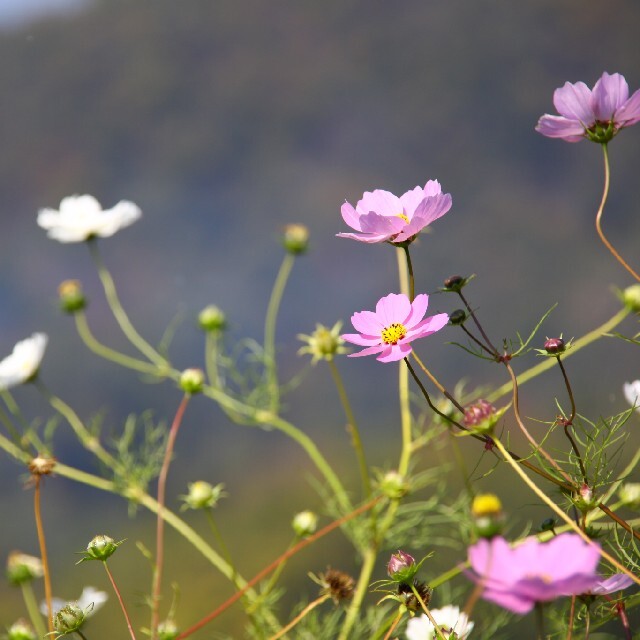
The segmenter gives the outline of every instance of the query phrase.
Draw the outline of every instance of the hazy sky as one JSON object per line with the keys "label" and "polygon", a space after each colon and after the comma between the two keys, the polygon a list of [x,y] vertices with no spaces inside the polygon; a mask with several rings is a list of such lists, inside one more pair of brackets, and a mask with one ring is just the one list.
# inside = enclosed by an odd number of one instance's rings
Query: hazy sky
{"label": "hazy sky", "polygon": [[0,27],[12,26],[24,23],[34,18],[44,15],[68,10],[87,3],[87,0],[0,0]]}

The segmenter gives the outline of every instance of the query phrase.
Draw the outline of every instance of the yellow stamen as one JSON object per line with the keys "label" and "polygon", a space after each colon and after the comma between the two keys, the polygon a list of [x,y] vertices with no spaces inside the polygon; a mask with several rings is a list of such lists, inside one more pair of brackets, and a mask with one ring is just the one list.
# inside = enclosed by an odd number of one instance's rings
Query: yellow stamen
{"label": "yellow stamen", "polygon": [[393,323],[388,327],[384,328],[381,333],[381,336],[384,343],[394,345],[400,340],[405,337],[407,332],[405,326],[399,323]]}
{"label": "yellow stamen", "polygon": [[409,223],[409,219],[405,214],[401,213],[397,214],[394,215],[404,220],[407,224]]}

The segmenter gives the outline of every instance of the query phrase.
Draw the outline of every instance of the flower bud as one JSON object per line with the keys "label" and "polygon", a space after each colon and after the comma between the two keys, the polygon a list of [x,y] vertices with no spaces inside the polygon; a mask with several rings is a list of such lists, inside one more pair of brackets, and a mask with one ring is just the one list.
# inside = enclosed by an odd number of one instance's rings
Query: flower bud
{"label": "flower bud", "polygon": [[539,530],[542,532],[547,532],[549,531],[555,534],[555,530],[556,522],[554,518],[545,518],[540,525]]}
{"label": "flower bud", "polygon": [[72,314],[85,308],[87,303],[86,298],[83,293],[81,284],[79,280],[65,280],[59,285],[58,290],[60,308],[66,313]]}
{"label": "flower bud", "polygon": [[158,636],[159,640],[174,640],[179,636],[179,631],[177,626],[173,620],[168,619],[158,624]]}
{"label": "flower bud", "polygon": [[622,299],[625,306],[630,310],[635,313],[640,313],[640,284],[635,284],[626,288],[622,293]]}
{"label": "flower bud", "polygon": [[292,527],[296,535],[301,538],[304,538],[314,534],[317,528],[318,516],[313,512],[309,510],[305,510],[296,514],[293,519],[292,523]]}
{"label": "flower bud", "polygon": [[203,388],[205,380],[204,372],[200,369],[196,368],[190,368],[185,370],[181,373],[179,385],[184,392],[192,395],[201,392]]}
{"label": "flower bud", "polygon": [[544,344],[544,348],[547,353],[551,355],[558,355],[564,352],[566,348],[565,341],[561,338],[548,338]]}
{"label": "flower bud", "polygon": [[92,559],[106,561],[116,550],[122,543],[122,541],[116,543],[114,539],[106,535],[97,535],[88,543],[86,551],[87,555],[84,559],[88,560]]}
{"label": "flower bud", "polygon": [[449,323],[452,325],[462,325],[466,321],[467,317],[466,312],[462,309],[457,309],[452,312],[449,316]]}
{"label": "flower bud", "polygon": [[286,250],[293,255],[299,255],[305,253],[308,247],[309,233],[308,229],[306,226],[299,224],[289,224],[284,227],[283,244]]}
{"label": "flower bud", "polygon": [[399,549],[396,553],[392,554],[387,565],[387,572],[390,578],[397,582],[410,583],[418,569],[414,558],[409,554]]}
{"label": "flower bud", "polygon": [[490,403],[486,400],[480,399],[466,408],[464,413],[463,424],[471,430],[478,433],[490,433],[495,425],[502,416],[506,410],[506,407],[498,410]]}
{"label": "flower bud", "polygon": [[574,504],[581,512],[586,513],[597,508],[599,501],[595,495],[592,488],[585,483],[583,483],[578,492],[578,494],[573,496],[572,500]]}
{"label": "flower bud", "polygon": [[640,508],[640,483],[625,483],[618,489],[618,495],[622,503],[626,506],[636,509]]}
{"label": "flower bud", "polygon": [[21,585],[34,579],[42,577],[44,573],[42,562],[40,558],[25,554],[18,551],[14,551],[9,554],[7,561],[7,576],[12,585]]}
{"label": "flower bud", "polygon": [[444,280],[444,286],[442,290],[446,292],[452,292],[457,293],[461,291],[468,283],[474,276],[474,275],[469,276],[465,278],[465,277],[458,275],[453,275]]}
{"label": "flower bud", "polygon": [[404,476],[396,471],[389,471],[380,479],[379,488],[382,494],[391,499],[397,499],[401,498],[409,492],[409,486]]}
{"label": "flower bud", "polygon": [[86,616],[85,612],[75,603],[69,603],[57,612],[54,618],[54,630],[60,634],[68,634],[78,630],[81,627],[85,620]]}
{"label": "flower bud", "polygon": [[7,631],[7,640],[37,640],[37,634],[29,624],[24,620],[20,619],[11,626]]}
{"label": "flower bud", "polygon": [[498,497],[493,494],[479,494],[474,499],[471,507],[471,511],[474,522],[474,528],[477,535],[482,538],[491,538],[501,533],[503,529],[504,521],[504,517],[501,503]]}
{"label": "flower bud", "polygon": [[221,483],[214,486],[205,481],[196,481],[188,485],[189,491],[187,495],[182,497],[187,508],[196,509],[201,509],[212,508],[216,506],[220,499],[226,495],[224,491],[224,484]]}
{"label": "flower bud", "polygon": [[342,354],[347,352],[347,348],[344,347],[344,341],[340,335],[340,331],[343,323],[338,320],[331,329],[321,324],[316,324],[316,329],[311,335],[299,334],[297,338],[307,343],[307,344],[299,349],[298,354],[310,354],[312,357],[312,363],[322,360],[331,361],[336,354]]}
{"label": "flower bud", "polygon": [[215,305],[208,305],[198,314],[198,322],[201,329],[208,332],[219,332],[225,329],[227,325],[226,316],[222,310]]}

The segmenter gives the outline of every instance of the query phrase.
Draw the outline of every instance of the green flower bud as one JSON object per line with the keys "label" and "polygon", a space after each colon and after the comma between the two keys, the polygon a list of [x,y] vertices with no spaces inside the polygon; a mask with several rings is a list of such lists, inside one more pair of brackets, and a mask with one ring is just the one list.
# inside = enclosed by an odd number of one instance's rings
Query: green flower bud
{"label": "green flower bud", "polygon": [[312,363],[314,364],[320,360],[324,360],[331,361],[336,354],[340,354],[347,353],[348,349],[344,345],[344,340],[340,337],[340,332],[343,322],[339,321],[330,329],[321,324],[316,324],[316,329],[311,335],[299,334],[298,339],[308,343],[299,349],[298,354],[308,354],[312,355]]}
{"label": "green flower bud", "polygon": [[20,619],[11,626],[7,631],[7,640],[37,640],[37,635],[31,626],[24,620]]}
{"label": "green flower bud", "polygon": [[410,584],[418,570],[419,566],[416,562],[413,556],[399,549],[396,553],[392,554],[387,565],[387,574],[395,582]]}
{"label": "green flower bud", "polygon": [[549,531],[555,534],[555,530],[556,522],[554,518],[545,518],[540,525],[539,530],[542,532],[547,532]]}
{"label": "green flower bud", "polygon": [[391,499],[397,499],[401,498],[409,492],[409,486],[404,476],[396,471],[389,471],[380,479],[379,486],[380,491],[387,497]]}
{"label": "green flower bud", "polygon": [[76,280],[65,280],[58,286],[58,291],[60,307],[65,313],[72,314],[85,308],[87,303],[86,299],[84,295],[80,281]]}
{"label": "green flower bud", "polygon": [[475,533],[482,538],[491,538],[501,533],[504,527],[504,517],[501,503],[498,497],[493,494],[479,494],[474,499],[472,503],[471,510]]}
{"label": "green flower bud", "polygon": [[54,628],[57,633],[64,635],[71,633],[80,629],[86,618],[86,613],[75,603],[69,603],[56,613],[54,620]]}
{"label": "green flower bud", "polygon": [[208,332],[218,332],[224,330],[227,325],[226,316],[222,310],[215,305],[209,305],[203,309],[198,316],[198,322],[201,329]]}
{"label": "green flower bud", "polygon": [[162,622],[158,625],[158,634],[159,640],[174,640],[178,637],[179,633],[178,627],[173,620],[169,619]]}
{"label": "green flower bud", "polygon": [[635,284],[626,288],[622,293],[622,298],[624,305],[634,313],[640,313],[640,284]]}
{"label": "green flower bud", "polygon": [[9,554],[7,561],[7,577],[12,584],[17,586],[28,582],[34,579],[42,577],[44,572],[42,563],[40,558],[14,551]]}
{"label": "green flower bud", "polygon": [[192,395],[201,392],[203,388],[205,380],[204,372],[200,369],[196,368],[190,368],[183,371],[181,375],[179,384],[181,389],[187,393]]}
{"label": "green flower bud", "polygon": [[114,539],[106,535],[98,535],[91,540],[87,546],[86,555],[82,560],[90,560],[92,559],[104,561],[108,559],[124,541],[121,541],[116,543]]}
{"label": "green flower bud", "polygon": [[469,276],[465,277],[458,275],[454,275],[447,278],[444,282],[444,286],[442,290],[446,292],[459,292],[467,285],[469,281],[475,277],[474,275]]}
{"label": "green flower bud", "polygon": [[315,532],[317,527],[318,517],[315,513],[309,510],[305,510],[296,514],[293,519],[292,524],[296,536],[303,538],[310,536]]}
{"label": "green flower bud", "polygon": [[577,508],[583,513],[587,513],[596,509],[599,503],[599,499],[595,495],[592,488],[585,483],[583,483],[577,494],[572,497],[572,501]]}
{"label": "green flower bud", "polygon": [[309,232],[306,226],[299,224],[290,224],[285,226],[283,237],[283,244],[288,253],[295,255],[299,255],[305,253],[308,247],[309,236]]}
{"label": "green flower bud", "polygon": [[634,509],[640,508],[640,483],[625,483],[618,489],[618,495],[623,504]]}
{"label": "green flower bud", "polygon": [[223,491],[224,485],[221,483],[214,486],[205,481],[197,481],[188,485],[189,493],[185,496],[181,496],[185,504],[183,508],[200,509],[212,508],[216,506],[220,499],[227,494]]}
{"label": "green flower bud", "polygon": [[467,313],[462,309],[457,309],[452,312],[449,316],[449,323],[455,326],[464,324],[467,318]]}

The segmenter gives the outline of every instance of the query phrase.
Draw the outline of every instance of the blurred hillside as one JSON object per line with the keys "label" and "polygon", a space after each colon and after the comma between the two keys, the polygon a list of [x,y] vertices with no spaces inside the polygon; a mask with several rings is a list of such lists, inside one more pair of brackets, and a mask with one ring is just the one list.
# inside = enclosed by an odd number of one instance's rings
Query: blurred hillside
{"label": "blurred hillside", "polygon": [[[309,3],[275,0],[102,0],[82,11],[0,31],[0,270],[0,354],[36,329],[50,333],[50,344],[41,373],[50,386],[86,418],[105,408],[107,428],[117,429],[127,414],[152,407],[158,419],[170,420],[180,397],[167,386],[147,385],[86,353],[68,320],[55,311],[56,286],[67,277],[82,278],[91,302],[88,314],[96,335],[117,347],[124,344],[109,317],[85,247],[53,243],[35,224],[36,211],[74,193],[92,193],[108,208],[121,199],[133,200],[144,210],[143,220],[100,245],[133,320],[155,342],[178,311],[184,318],[171,351],[177,367],[202,366],[201,337],[194,327],[197,311],[213,301],[229,314],[232,335],[260,338],[269,291],[282,256],[278,237],[283,224],[300,221],[311,229],[311,249],[296,268],[285,296],[279,335],[284,371],[290,376],[301,366],[295,334],[311,332],[316,321],[331,324],[373,304],[381,295],[397,289],[395,256],[389,247],[368,247],[333,237],[345,228],[338,211],[345,198],[354,203],[366,189],[383,188],[399,193],[436,177],[453,197],[453,210],[420,239],[413,256],[419,291],[434,292],[447,275],[477,273],[469,295],[495,339],[528,333],[551,304],[560,303],[541,332],[578,337],[614,314],[619,305],[609,286],[627,287],[628,278],[597,240],[592,224],[602,188],[602,158],[596,145],[548,140],[533,131],[539,115],[553,111],[552,92],[567,80],[593,84],[604,70],[624,73],[632,90],[640,86],[640,4],[634,1],[535,0],[480,2],[457,0],[382,2],[337,0]],[[302,496],[308,464],[301,452],[277,435],[232,427],[210,404],[196,402],[180,437],[170,479],[172,496],[183,493],[186,482],[200,477],[228,483],[232,500],[219,517],[237,537],[233,546],[257,545],[258,566],[242,567],[248,576],[288,543],[290,514],[308,505]],[[70,524],[51,536],[65,553],[54,561],[78,590],[69,560],[99,530],[115,528],[133,540],[150,526],[148,515],[126,523],[126,505],[65,484],[52,482],[48,517]],[[393,466],[397,444],[396,372],[368,359],[339,361],[367,436],[373,464]],[[568,361],[580,411],[596,416],[622,409],[621,384],[638,377],[637,356],[617,340]],[[624,131],[611,145],[612,193],[603,225],[613,243],[638,267],[637,175],[640,131]],[[288,402],[288,416],[330,451],[338,450],[342,473],[354,475],[341,415],[326,369],[317,366]],[[19,467],[0,456],[0,509],[13,515],[2,522],[0,551],[35,544],[30,501],[20,489]],[[438,340],[424,348],[434,369],[449,386],[466,376],[472,384],[505,382],[504,374]],[[554,378],[532,386],[523,402],[525,411],[547,420],[554,412],[553,395],[562,392]],[[14,394],[32,418],[49,416],[32,388]],[[90,470],[95,469],[68,437],[56,455]],[[0,622],[15,608],[16,596],[0,589]],[[452,311],[452,300],[434,295],[432,311]],[[130,563],[138,575],[146,570],[131,543]],[[186,587],[184,600],[209,577],[197,575]],[[321,555],[311,569],[322,570],[330,560]],[[254,527],[268,531],[256,545]],[[192,572],[197,558],[184,561]]]}

